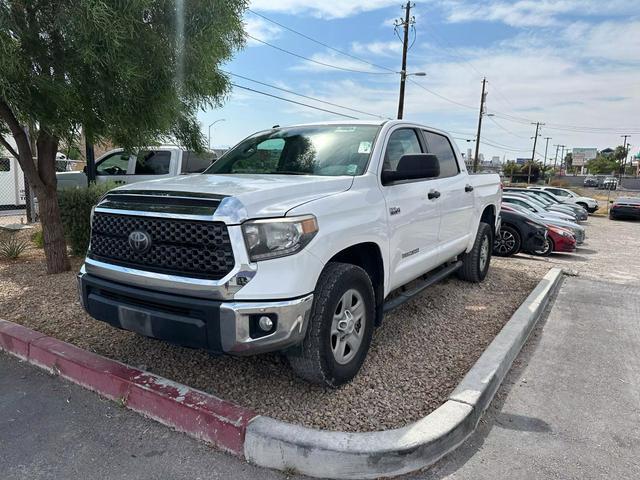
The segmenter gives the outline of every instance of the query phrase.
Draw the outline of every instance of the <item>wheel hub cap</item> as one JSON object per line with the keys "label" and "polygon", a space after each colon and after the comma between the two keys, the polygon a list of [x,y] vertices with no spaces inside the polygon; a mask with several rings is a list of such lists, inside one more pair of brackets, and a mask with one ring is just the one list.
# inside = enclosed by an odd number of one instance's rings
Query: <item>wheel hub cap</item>
{"label": "wheel hub cap", "polygon": [[350,289],[343,294],[336,306],[334,313],[331,330],[330,344],[332,352],[337,363],[341,364],[345,364],[349,362],[355,357],[359,350],[364,336],[366,321],[365,308],[364,301],[360,293],[354,289]]}

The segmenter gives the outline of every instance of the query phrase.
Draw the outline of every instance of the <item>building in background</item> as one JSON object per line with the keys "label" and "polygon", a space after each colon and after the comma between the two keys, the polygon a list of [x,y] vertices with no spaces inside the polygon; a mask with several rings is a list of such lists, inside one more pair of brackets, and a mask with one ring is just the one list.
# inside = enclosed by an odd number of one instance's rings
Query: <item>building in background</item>
{"label": "building in background", "polygon": [[592,147],[576,147],[572,149],[572,166],[576,169],[576,173],[585,174],[587,169],[587,163],[591,160],[595,159],[598,153],[597,149]]}

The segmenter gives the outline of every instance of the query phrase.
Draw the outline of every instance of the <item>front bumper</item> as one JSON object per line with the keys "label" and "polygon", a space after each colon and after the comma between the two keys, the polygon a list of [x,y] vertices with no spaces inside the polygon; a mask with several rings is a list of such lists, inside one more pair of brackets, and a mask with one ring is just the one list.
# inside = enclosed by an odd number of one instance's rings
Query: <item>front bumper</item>
{"label": "front bumper", "polygon": [[[228,302],[183,296],[124,285],[87,274],[83,267],[78,276],[79,295],[83,306],[92,317],[118,328],[133,331],[146,336],[163,340],[182,346],[235,355],[248,355],[283,350],[300,344],[306,333],[313,301],[313,294],[290,300],[272,301]],[[272,320],[273,328],[266,332],[259,327],[259,319],[265,316]]]}

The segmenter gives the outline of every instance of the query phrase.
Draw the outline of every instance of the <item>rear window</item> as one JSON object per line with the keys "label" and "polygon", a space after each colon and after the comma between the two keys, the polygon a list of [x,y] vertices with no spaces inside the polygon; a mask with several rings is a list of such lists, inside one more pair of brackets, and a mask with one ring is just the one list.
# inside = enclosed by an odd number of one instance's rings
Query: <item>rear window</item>
{"label": "rear window", "polygon": [[428,149],[428,153],[435,154],[438,158],[440,165],[440,174],[439,178],[443,178],[455,176],[459,173],[459,169],[455,154],[449,140],[444,136],[433,132],[423,131],[426,139]]}

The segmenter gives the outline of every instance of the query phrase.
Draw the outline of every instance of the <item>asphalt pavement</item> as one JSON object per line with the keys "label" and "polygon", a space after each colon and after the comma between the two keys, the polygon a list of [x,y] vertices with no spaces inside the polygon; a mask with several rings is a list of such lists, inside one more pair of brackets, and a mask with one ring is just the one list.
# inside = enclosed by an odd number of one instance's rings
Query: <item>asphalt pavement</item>
{"label": "asphalt pavement", "polygon": [[564,282],[552,307],[523,350],[477,430],[465,444],[428,471],[410,477],[427,480],[446,479],[457,480],[536,479],[613,479],[620,480],[640,478],[640,301],[637,283],[621,284],[569,277]]}
{"label": "asphalt pavement", "polygon": [[212,480],[223,479],[251,480],[255,479],[280,480],[287,478],[283,474],[257,468],[124,408],[85,389],[22,362],[4,353],[0,353],[0,476],[1,480],[90,479],[94,480],[111,479],[153,480],[164,479]]}

